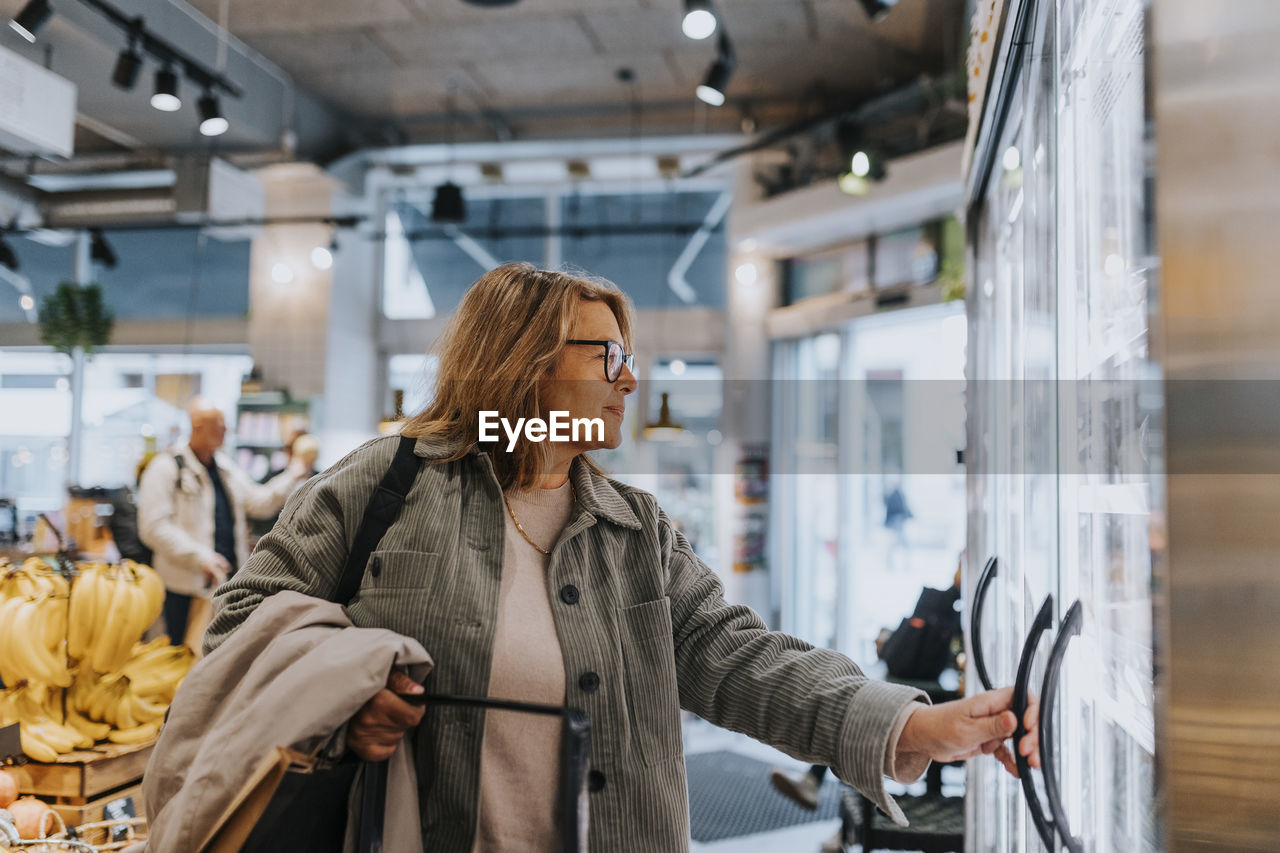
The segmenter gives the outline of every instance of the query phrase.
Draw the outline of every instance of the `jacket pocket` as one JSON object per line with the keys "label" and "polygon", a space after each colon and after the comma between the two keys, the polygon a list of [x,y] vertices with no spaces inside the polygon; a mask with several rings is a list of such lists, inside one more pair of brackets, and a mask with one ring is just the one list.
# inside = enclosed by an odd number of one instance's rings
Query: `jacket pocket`
{"label": "jacket pocket", "polygon": [[626,703],[631,725],[633,742],[646,766],[678,758],[683,752],[669,598],[655,600],[620,610],[620,631],[626,690]]}
{"label": "jacket pocket", "polygon": [[[348,615],[355,626],[361,628],[380,628],[415,639],[426,646],[427,625],[430,620],[433,603],[429,591],[424,589],[394,588],[374,588],[364,587],[347,607]],[[434,654],[434,650],[428,647],[428,651]]]}
{"label": "jacket pocket", "polygon": [[430,590],[436,580],[439,569],[439,555],[432,552],[401,550],[377,550],[370,555],[361,584],[361,590],[376,589]]}

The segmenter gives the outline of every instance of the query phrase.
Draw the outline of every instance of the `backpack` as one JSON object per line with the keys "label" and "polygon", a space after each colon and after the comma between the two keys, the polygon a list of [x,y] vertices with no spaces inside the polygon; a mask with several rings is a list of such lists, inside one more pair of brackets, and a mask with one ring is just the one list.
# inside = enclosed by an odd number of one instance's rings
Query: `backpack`
{"label": "backpack", "polygon": [[133,490],[126,486],[113,491],[111,498],[112,513],[108,522],[108,527],[121,557],[148,566],[153,564],[153,551],[141,541],[138,531],[136,496]]}
{"label": "backpack", "polygon": [[961,634],[961,617],[954,607],[960,596],[959,589],[939,590],[926,587],[922,592],[911,617],[904,618],[885,643],[880,655],[892,677],[901,679],[920,680],[935,680],[952,661],[952,640]]}

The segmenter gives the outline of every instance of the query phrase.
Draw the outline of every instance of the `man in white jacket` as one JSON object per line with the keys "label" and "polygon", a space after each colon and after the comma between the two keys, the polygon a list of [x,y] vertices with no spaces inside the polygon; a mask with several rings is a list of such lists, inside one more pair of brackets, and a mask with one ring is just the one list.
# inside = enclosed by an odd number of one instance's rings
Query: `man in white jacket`
{"label": "man in white jacket", "polygon": [[[156,456],[141,478],[137,503],[139,536],[154,552],[154,566],[166,585],[164,615],[167,632],[175,644],[191,638],[197,651],[211,611],[208,602],[217,586],[227,579],[248,557],[246,515],[266,519],[278,512],[293,489],[308,476],[314,459],[295,458],[284,472],[264,484],[256,484],[225,455],[219,452],[227,432],[223,413],[205,398],[194,398],[188,407],[192,430],[187,444]],[[197,601],[196,613],[192,613],[192,601]]]}

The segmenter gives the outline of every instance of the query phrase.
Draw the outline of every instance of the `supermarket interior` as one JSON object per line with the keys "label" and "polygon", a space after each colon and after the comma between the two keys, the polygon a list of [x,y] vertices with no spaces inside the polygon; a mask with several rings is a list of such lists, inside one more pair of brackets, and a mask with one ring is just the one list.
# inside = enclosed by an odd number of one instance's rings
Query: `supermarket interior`
{"label": "supermarket interior", "polygon": [[179,853],[518,851],[1153,853],[1280,851],[1280,288],[1280,3],[1269,0],[21,0],[0,1],[0,851]]}

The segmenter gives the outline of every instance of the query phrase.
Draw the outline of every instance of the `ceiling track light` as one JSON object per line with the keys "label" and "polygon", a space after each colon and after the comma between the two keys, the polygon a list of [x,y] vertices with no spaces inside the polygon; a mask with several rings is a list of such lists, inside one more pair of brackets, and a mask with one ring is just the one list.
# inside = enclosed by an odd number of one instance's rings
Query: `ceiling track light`
{"label": "ceiling track light", "polygon": [[13,249],[5,239],[3,234],[0,232],[0,267],[4,267],[14,272],[18,272],[20,268],[20,264],[16,254]]}
{"label": "ceiling track light", "polygon": [[222,115],[217,97],[210,91],[206,90],[204,94],[198,101],[198,110],[201,121],[199,127],[200,133],[207,137],[215,137],[224,134],[229,128],[229,121]]}
{"label": "ceiling track light", "polygon": [[723,29],[719,38],[717,56],[709,68],[702,84],[697,87],[696,94],[699,99],[712,106],[722,106],[725,102],[728,81],[736,67],[736,53]]}
{"label": "ceiling track light", "polygon": [[115,86],[126,91],[132,90],[135,86],[143,64],[143,58],[138,47],[144,28],[143,18],[137,17],[131,23],[127,46],[119,54],[112,76],[112,81]]}
{"label": "ceiling track light", "polygon": [[714,34],[718,26],[718,19],[712,7],[710,0],[685,0],[685,12],[682,22],[682,31],[689,38],[695,40],[703,40]]}
{"label": "ceiling track light", "polygon": [[466,221],[466,209],[465,200],[460,187],[450,181],[436,186],[432,205],[431,222],[442,224],[460,224]]}
{"label": "ceiling track light", "polygon": [[10,27],[28,42],[35,43],[40,30],[52,16],[53,10],[49,0],[30,0],[17,15],[10,19],[9,23]]}
{"label": "ceiling track light", "polygon": [[151,106],[158,110],[166,112],[175,112],[181,108],[181,101],[178,95],[178,83],[177,76],[171,66],[166,66],[156,71],[154,82],[154,92],[150,100]]}
{"label": "ceiling track light", "polygon": [[112,82],[116,87],[126,91],[132,90],[135,86],[143,64],[142,57],[133,45],[122,50],[117,59],[112,76]]}
{"label": "ceiling track light", "polygon": [[883,18],[897,2],[897,0],[859,0],[859,3],[862,7],[871,21],[876,22]]}
{"label": "ceiling track light", "polygon": [[90,257],[92,261],[108,269],[114,269],[118,264],[118,257],[106,239],[101,229],[93,228],[90,231]]}

